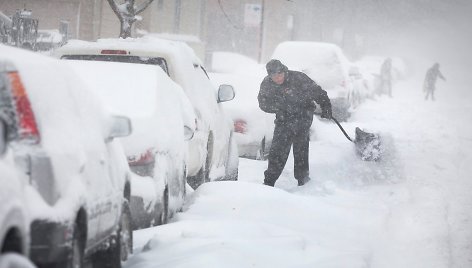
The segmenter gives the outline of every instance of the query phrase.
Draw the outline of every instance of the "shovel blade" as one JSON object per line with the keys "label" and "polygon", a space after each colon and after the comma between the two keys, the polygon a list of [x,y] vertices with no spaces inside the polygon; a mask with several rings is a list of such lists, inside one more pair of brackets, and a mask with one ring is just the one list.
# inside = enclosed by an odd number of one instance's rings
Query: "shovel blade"
{"label": "shovel blade", "polygon": [[355,133],[355,138],[354,142],[356,149],[356,151],[362,160],[369,161],[376,161],[380,160],[382,152],[381,142],[380,137],[378,134],[369,133],[364,131],[357,127],[356,126]]}

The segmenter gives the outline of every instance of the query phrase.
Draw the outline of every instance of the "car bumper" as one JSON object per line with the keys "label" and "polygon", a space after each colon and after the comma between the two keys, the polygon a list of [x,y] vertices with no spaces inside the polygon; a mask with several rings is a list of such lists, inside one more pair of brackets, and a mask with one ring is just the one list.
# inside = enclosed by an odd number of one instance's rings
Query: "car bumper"
{"label": "car bumper", "polygon": [[30,257],[33,262],[37,264],[45,264],[62,262],[66,261],[69,257],[72,247],[73,227],[65,223],[61,223],[42,220],[34,220],[31,225],[31,240]]}

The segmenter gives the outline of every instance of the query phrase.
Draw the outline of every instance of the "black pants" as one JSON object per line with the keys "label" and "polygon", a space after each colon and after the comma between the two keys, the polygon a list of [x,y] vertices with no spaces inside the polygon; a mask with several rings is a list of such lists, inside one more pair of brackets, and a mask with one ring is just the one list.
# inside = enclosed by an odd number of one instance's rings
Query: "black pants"
{"label": "black pants", "polygon": [[272,143],[269,154],[268,161],[268,167],[264,174],[265,176],[264,183],[273,186],[283,170],[289,155],[292,144],[293,144],[294,166],[294,175],[297,180],[302,180],[309,175],[309,143],[310,127],[313,119],[312,117],[296,122],[277,122],[275,126]]}
{"label": "black pants", "polygon": [[431,94],[432,100],[435,100],[434,94],[435,88],[434,86],[429,86],[431,87],[427,87],[426,90],[427,93],[425,97],[425,100],[428,100],[429,95]]}
{"label": "black pants", "polygon": [[380,83],[380,87],[381,93],[387,93],[388,95],[388,96],[392,97],[392,83],[390,79],[381,79]]}

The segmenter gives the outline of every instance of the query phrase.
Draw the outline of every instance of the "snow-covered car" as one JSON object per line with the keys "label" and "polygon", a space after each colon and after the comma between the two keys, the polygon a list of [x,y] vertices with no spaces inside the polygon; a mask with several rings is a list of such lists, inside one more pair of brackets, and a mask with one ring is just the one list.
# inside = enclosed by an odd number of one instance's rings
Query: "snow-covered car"
{"label": "snow-covered car", "polygon": [[[6,154],[10,129],[6,123],[1,118],[2,109],[0,108],[0,183],[0,267],[32,267],[30,266],[20,266],[20,264],[25,263],[29,252],[30,235],[29,230],[29,215],[25,201],[24,184],[17,172],[11,153]],[[2,79],[0,76],[0,87],[2,87]]]}
{"label": "snow-covered car", "polygon": [[212,180],[236,180],[238,172],[238,157],[236,141],[233,137],[233,129],[231,119],[227,117],[221,104],[234,98],[234,91],[232,87],[227,85],[221,85],[217,93],[206,72],[200,60],[189,46],[182,42],[172,41],[149,37],[150,38],[126,39],[102,39],[95,42],[88,42],[76,40],[69,41],[68,44],[56,50],[56,56],[63,59],[84,60],[109,61],[157,65],[161,67],[169,76],[172,80],[181,86],[193,106],[196,116],[196,130],[194,136],[189,142],[189,154],[187,170],[187,181],[194,188],[205,182]]}
{"label": "snow-covered car", "polygon": [[91,260],[95,267],[121,267],[121,261],[125,260],[132,249],[132,233],[129,207],[130,191],[130,171],[121,145],[116,138],[130,135],[131,127],[129,118],[110,114],[103,109],[103,104],[87,89],[87,85],[62,61],[26,51],[0,45],[0,53],[1,107],[6,115],[8,127],[12,130],[12,152],[21,177],[30,184],[26,186],[27,204],[31,219],[31,241],[30,258],[40,267],[82,267],[83,260]]}
{"label": "snow-covered car", "polygon": [[228,52],[214,52],[212,55],[212,71],[208,74],[215,85],[222,84],[229,84],[233,86],[235,91],[235,99],[231,102],[224,103],[224,107],[234,123],[234,133],[238,147],[239,156],[253,159],[264,160],[267,158],[272,139],[274,124],[274,115],[263,112],[259,107],[257,97],[261,82],[266,75],[265,66],[256,62],[256,61],[242,55]]}
{"label": "snow-covered car", "polygon": [[35,48],[39,51],[50,51],[55,49],[61,46],[64,42],[64,36],[56,29],[52,29],[54,30],[38,30],[38,36],[37,36]]}
{"label": "snow-covered car", "polygon": [[131,181],[131,210],[133,229],[143,228],[158,224],[166,223],[168,218],[174,213],[182,208],[185,197],[187,156],[186,151],[186,141],[192,138],[195,126],[195,115],[189,100],[183,92],[182,88],[172,81],[162,69],[157,66],[149,65],[109,62],[83,61],[64,61],[75,70],[94,91],[108,107],[112,113],[124,115],[132,119],[133,133],[129,136],[121,139],[131,170],[135,173]]}
{"label": "snow-covered car", "polygon": [[349,108],[351,107],[349,96],[354,89],[355,84],[353,84],[349,76],[350,63],[344,54],[341,48],[334,44],[329,43],[315,42],[285,41],[277,45],[272,55],[272,59],[278,59],[290,69],[293,70],[304,72],[318,84],[327,92],[332,104],[333,115],[336,119],[344,121],[350,116]]}

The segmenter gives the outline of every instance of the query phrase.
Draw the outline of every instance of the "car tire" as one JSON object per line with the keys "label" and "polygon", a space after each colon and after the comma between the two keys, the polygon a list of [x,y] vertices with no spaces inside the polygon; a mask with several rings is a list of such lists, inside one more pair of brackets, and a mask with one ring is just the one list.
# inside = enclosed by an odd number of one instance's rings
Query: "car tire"
{"label": "car tire", "polygon": [[123,262],[127,260],[132,251],[133,244],[132,243],[133,238],[131,226],[131,216],[129,208],[128,201],[126,201],[123,205],[119,223],[120,225],[118,230],[110,244],[106,249],[96,252],[93,257],[93,267],[108,268],[121,268]]}
{"label": "car tire", "polygon": [[212,139],[211,134],[210,136],[207,143],[207,156],[205,161],[205,165],[201,167],[201,168],[195,176],[187,177],[187,181],[191,187],[195,190],[202,184],[210,181],[209,175],[210,171],[212,155]]}
{"label": "car tire", "polygon": [[233,136],[233,134],[231,134],[228,147],[229,145],[225,174],[225,180],[237,181],[238,179],[239,157],[237,145],[236,141]]}
{"label": "car tire", "polygon": [[[67,262],[66,267],[69,268],[81,268],[85,266],[83,266],[84,256],[84,244],[81,237],[83,237],[79,228],[77,224],[75,224],[74,227],[73,237],[72,242],[72,246],[71,255]],[[59,265],[59,267],[64,267],[61,265]]]}
{"label": "car tire", "polygon": [[163,197],[162,204],[163,204],[162,211],[159,215],[158,221],[157,221],[159,225],[162,225],[168,223],[169,215],[169,190],[167,185],[163,193]]}
{"label": "car tire", "polygon": [[123,210],[122,215],[120,221],[120,227],[118,239],[119,249],[120,249],[119,254],[119,259],[123,262],[127,260],[129,256],[133,251],[133,232],[131,224],[131,215],[129,205],[127,200],[123,205]]}
{"label": "car tire", "polygon": [[17,253],[9,252],[0,255],[0,267],[3,268],[33,268],[35,267],[31,261],[27,258],[24,256]]}

